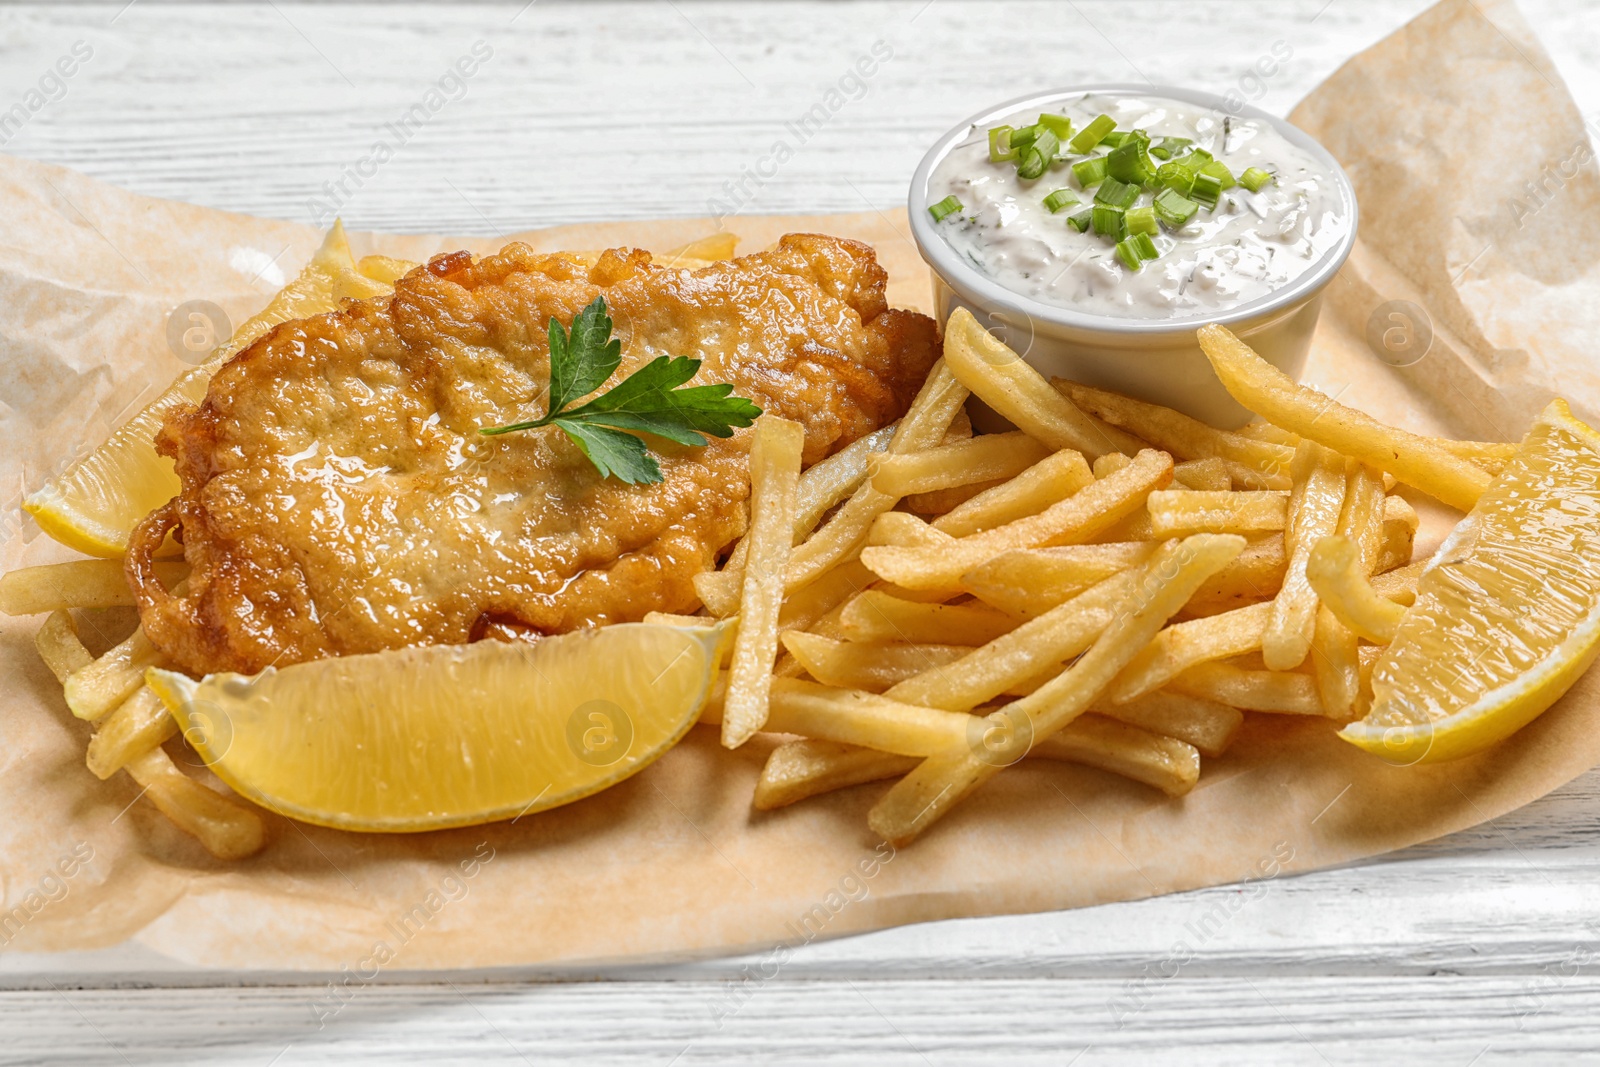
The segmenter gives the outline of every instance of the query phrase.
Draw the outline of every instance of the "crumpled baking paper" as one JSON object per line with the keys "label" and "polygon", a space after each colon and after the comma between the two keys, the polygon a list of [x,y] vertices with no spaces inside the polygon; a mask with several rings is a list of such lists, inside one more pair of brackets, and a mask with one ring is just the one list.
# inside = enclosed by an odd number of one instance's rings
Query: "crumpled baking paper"
{"label": "crumpled baking paper", "polygon": [[[36,951],[135,943],[200,968],[332,970],[359,985],[386,971],[665,959],[751,949],[777,961],[802,941],[923,920],[1068,908],[1308,870],[1380,854],[1491,819],[1541,796],[1600,762],[1600,681],[1590,676],[1535,723],[1490,753],[1442,766],[1393,767],[1335,738],[1331,722],[1255,715],[1226,757],[1207,761],[1199,787],[1178,801],[1109,774],[1037,760],[1006,770],[918,843],[897,852],[869,833],[864,814],[885,785],[859,787],[765,814],[749,804],[770,741],[728,752],[703,728],[647,771],[597,797],[511,823],[415,835],[355,835],[270,818],[270,844],[239,864],[217,863],[152,809],[125,775],[100,783],[83,766],[88,727],[71,716],[31,644],[39,619],[0,619],[0,894],[0,948]],[[1341,399],[1413,428],[1515,440],[1547,398],[1560,391],[1590,420],[1600,414],[1600,390],[1586,349],[1600,332],[1596,258],[1600,256],[1600,189],[1591,163],[1584,125],[1534,38],[1509,6],[1450,0],[1347,64],[1293,115],[1346,163],[1361,198],[1361,244],[1331,291],[1308,377]],[[139,197],[57,167],[0,157],[0,560],[2,568],[69,558],[17,512],[22,493],[40,485],[188,366],[167,329],[174,307],[206,299],[239,323],[305,262],[320,238],[311,228]],[[845,216],[731,219],[748,250],[800,229],[858,237],[875,245],[891,274],[893,303],[927,308],[930,284],[898,211]],[[709,232],[709,221],[606,223],[515,235],[541,248],[673,247]],[[500,240],[354,235],[357,250],[415,258],[460,247],[490,252]],[[103,648],[133,625],[127,612],[82,613],[87,638]],[[1436,540],[1445,513],[1431,509],[1425,539]]]}

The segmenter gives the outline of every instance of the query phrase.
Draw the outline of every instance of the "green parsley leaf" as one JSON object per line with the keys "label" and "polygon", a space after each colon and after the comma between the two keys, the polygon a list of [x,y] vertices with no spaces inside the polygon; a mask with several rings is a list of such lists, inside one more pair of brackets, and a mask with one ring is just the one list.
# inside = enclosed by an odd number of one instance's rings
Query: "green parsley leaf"
{"label": "green parsley leaf", "polygon": [[637,433],[647,433],[693,447],[706,445],[705,434],[726,438],[737,428],[751,425],[762,410],[747,399],[732,396],[732,385],[720,384],[681,388],[697,374],[701,361],[686,357],[657,357],[608,391],[577,407],[568,409],[566,405],[600,387],[620,366],[621,341],[611,338],[612,324],[603,298],[598,298],[576,316],[568,332],[552,317],[549,326],[551,365],[550,397],[547,415],[537,420],[480,429],[481,434],[494,435],[554,425],[563,430],[602,474],[632,484],[661,482],[663,473]]}
{"label": "green parsley leaf", "polygon": [[643,441],[630,434],[582,423],[563,423],[556,423],[590,460],[604,477],[615,477],[629,484],[654,484],[664,479],[657,461],[650,456]]}

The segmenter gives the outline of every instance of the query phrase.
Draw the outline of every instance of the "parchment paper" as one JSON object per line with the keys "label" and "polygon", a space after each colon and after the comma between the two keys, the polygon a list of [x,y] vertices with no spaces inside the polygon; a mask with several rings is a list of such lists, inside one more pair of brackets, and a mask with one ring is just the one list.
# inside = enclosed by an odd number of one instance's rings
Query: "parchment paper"
{"label": "parchment paper", "polygon": [[[483,967],[562,961],[657,960],[740,949],[783,951],[798,942],[920,920],[1074,907],[1340,864],[1462,829],[1529,802],[1600,762],[1600,680],[1592,676],[1513,740],[1480,757],[1433,767],[1392,767],[1336,739],[1332,723],[1255,715],[1225,758],[1207,761],[1198,789],[1177,802],[1108,774],[1061,765],[1023,765],[1004,772],[919,843],[895,853],[870,835],[864,814],[884,786],[862,786],[766,815],[750,810],[751,791],[770,745],[760,739],[731,754],[704,728],[640,776],[584,802],[508,824],[409,836],[353,835],[272,819],[266,851],[242,864],[219,864],[162,819],[124,775],[99,783],[83,766],[88,727],[72,718],[31,644],[39,619],[0,619],[1,940],[16,949],[91,948],[129,939],[180,960],[215,968],[349,969],[365,982],[385,969]],[[1448,1],[1350,63],[1295,112],[1349,166],[1361,197],[1363,240],[1325,315],[1309,377],[1343,399],[1415,428],[1515,438],[1545,398],[1559,389],[1592,419],[1600,399],[1585,349],[1595,335],[1600,214],[1592,163],[1567,178],[1560,201],[1514,227],[1496,214],[1519,188],[1519,159],[1533,171],[1583,138],[1576,112],[1528,30],[1508,8]],[[185,368],[165,342],[167,313],[185,300],[211,299],[240,322],[307,259],[320,237],[310,228],[138,197],[56,167],[0,158],[0,486],[4,568],[69,558],[16,513],[17,498],[58,471],[77,442],[92,443]],[[823,230],[872,241],[890,270],[896,305],[927,307],[928,281],[898,212],[807,218],[733,218],[748,250],[793,230]],[[1409,369],[1376,357],[1363,338],[1374,308],[1392,299],[1409,299],[1433,319],[1436,345]],[[578,226],[515,236],[547,249],[631,244],[665,250],[709,231],[708,221]],[[357,249],[413,257],[460,246],[487,252],[501,240],[356,235]],[[103,645],[130,621],[88,612],[83,625]]]}

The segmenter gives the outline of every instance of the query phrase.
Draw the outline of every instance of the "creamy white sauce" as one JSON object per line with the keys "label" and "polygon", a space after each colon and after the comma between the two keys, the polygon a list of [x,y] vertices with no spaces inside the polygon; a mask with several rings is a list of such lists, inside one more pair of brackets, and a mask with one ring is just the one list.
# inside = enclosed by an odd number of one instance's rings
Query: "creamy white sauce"
{"label": "creamy white sauce", "polygon": [[[1350,224],[1334,182],[1318,162],[1263,121],[1235,118],[1224,117],[1174,100],[1117,94],[1090,94],[1023,111],[980,127],[948,153],[929,177],[928,204],[953,194],[963,209],[934,224],[935,229],[970,266],[1005,288],[1038,301],[1095,315],[1119,318],[1174,319],[1227,310],[1268,295],[1301,275],[1342,239]],[[1162,224],[1154,241],[1161,255],[1134,273],[1120,261],[1109,238],[1072,229],[1067,218],[1091,206],[1095,192],[1081,187],[1069,168],[1084,158],[1063,144],[1060,157],[1038,180],[1019,179],[1014,163],[989,161],[987,129],[1004,123],[1020,128],[1035,122],[1041,109],[1071,117],[1075,134],[1101,113],[1115,120],[1117,130],[1143,129],[1157,145],[1163,137],[1186,137],[1224,163],[1236,179],[1250,166],[1270,172],[1276,179],[1253,194],[1240,184],[1222,193],[1214,211],[1204,207],[1178,231]],[[1066,187],[1083,202],[1053,214],[1042,203],[1047,194]]]}

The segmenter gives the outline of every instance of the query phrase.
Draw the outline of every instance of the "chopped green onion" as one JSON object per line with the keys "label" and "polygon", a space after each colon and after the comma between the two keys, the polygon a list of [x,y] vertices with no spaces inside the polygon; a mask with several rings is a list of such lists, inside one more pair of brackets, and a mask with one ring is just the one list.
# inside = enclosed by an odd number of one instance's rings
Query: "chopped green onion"
{"label": "chopped green onion", "polygon": [[1052,214],[1060,212],[1064,208],[1080,203],[1079,198],[1068,189],[1059,189],[1046,196],[1043,201],[1044,205]]}
{"label": "chopped green onion", "polygon": [[1143,259],[1133,239],[1125,239],[1118,242],[1115,249],[1117,255],[1129,270],[1136,272],[1142,268]]}
{"label": "chopped green onion", "polygon": [[1219,161],[1213,161],[1202,167],[1200,173],[1214,177],[1221,183],[1221,189],[1233,188],[1237,183],[1229,168]]}
{"label": "chopped green onion", "polygon": [[934,221],[938,222],[950,215],[960,212],[963,208],[960,202],[954,195],[950,195],[932,205],[928,209]]}
{"label": "chopped green onion", "polygon": [[1088,231],[1092,224],[1093,210],[1089,209],[1069,217],[1066,222],[1077,232],[1082,233]]}
{"label": "chopped green onion", "polygon": [[1125,212],[1120,208],[1104,204],[1095,204],[1091,210],[1091,222],[1094,233],[1111,236],[1117,241],[1125,237],[1127,232]]}
{"label": "chopped green onion", "polygon": [[1139,271],[1145,261],[1154,260],[1160,256],[1149,234],[1140,233],[1126,238],[1116,244],[1116,254],[1130,270]]}
{"label": "chopped green onion", "polygon": [[1108,172],[1112,177],[1135,184],[1141,184],[1152,179],[1157,171],[1147,152],[1148,140],[1140,131],[1133,131],[1125,142],[1111,151],[1108,156]]}
{"label": "chopped green onion", "polygon": [[1163,222],[1175,228],[1185,225],[1199,210],[1199,205],[1174,189],[1166,188],[1156,195],[1152,205],[1155,212]]}
{"label": "chopped green onion", "polygon": [[1178,162],[1162,164],[1157,172],[1156,179],[1157,183],[1183,196],[1187,196],[1193,187],[1195,174]]}
{"label": "chopped green onion", "polygon": [[1072,136],[1073,124],[1070,118],[1066,116],[1052,113],[1040,113],[1037,125],[1044,128],[1048,129],[1058,137],[1061,141],[1065,141]]}
{"label": "chopped green onion", "polygon": [[1130,234],[1153,234],[1158,232],[1158,228],[1154,209],[1151,205],[1127,209],[1126,214],[1126,224]]}
{"label": "chopped green onion", "polygon": [[1087,189],[1104,180],[1107,175],[1107,156],[1096,156],[1073,164],[1071,168],[1075,177],[1083,188]]}
{"label": "chopped green onion", "polygon": [[1044,129],[1036,124],[1019,128],[1013,131],[1010,140],[1013,148],[1020,150],[1032,145],[1039,135]]}
{"label": "chopped green onion", "polygon": [[1155,146],[1150,149],[1152,155],[1165,160],[1169,159],[1179,151],[1192,145],[1192,139],[1180,137],[1165,137]]}
{"label": "chopped green onion", "polygon": [[1115,129],[1115,121],[1109,116],[1102,114],[1093,120],[1072,138],[1069,146],[1075,154],[1085,154],[1090,151]]}
{"label": "chopped green onion", "polygon": [[1030,180],[1040,177],[1055,160],[1059,145],[1059,139],[1047,129],[1039,132],[1033,143],[1022,149],[1019,155],[1017,173],[1020,178]]}
{"label": "chopped green onion", "polygon": [[1011,125],[1002,125],[988,130],[989,152],[989,158],[991,162],[1000,162],[1012,160],[1016,157],[1017,150],[1012,144],[1011,140],[1014,129]]}
{"label": "chopped green onion", "polygon": [[1111,148],[1118,147],[1123,144],[1129,135],[1129,131],[1113,131],[1106,134],[1102,139],[1101,144]]}
{"label": "chopped green onion", "polygon": [[1139,187],[1108,176],[1100,186],[1095,195],[1096,203],[1109,205],[1120,210],[1129,208],[1135,203],[1140,193]]}
{"label": "chopped green onion", "polygon": [[1238,183],[1252,192],[1258,191],[1267,184],[1275,180],[1272,174],[1259,168],[1249,167],[1239,176]]}
{"label": "chopped green onion", "polygon": [[1194,148],[1178,162],[1191,170],[1198,171],[1206,164],[1213,161],[1213,157],[1209,151],[1198,148]]}
{"label": "chopped green onion", "polygon": [[1202,173],[1195,176],[1189,197],[1210,209],[1215,209],[1223,187],[1219,178],[1212,174]]}

